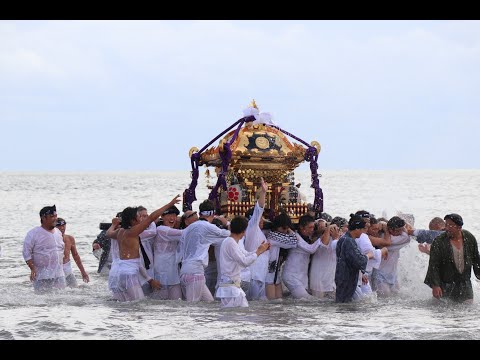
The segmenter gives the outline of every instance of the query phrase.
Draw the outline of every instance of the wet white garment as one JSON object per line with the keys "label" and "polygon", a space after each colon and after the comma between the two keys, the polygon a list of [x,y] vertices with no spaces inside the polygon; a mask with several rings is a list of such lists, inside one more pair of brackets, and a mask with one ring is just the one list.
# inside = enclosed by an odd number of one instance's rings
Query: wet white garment
{"label": "wet white garment", "polygon": [[153,244],[154,260],[153,264],[154,270],[154,278],[160,282],[162,286],[165,285],[173,285],[180,284],[178,263],[176,261],[176,255],[177,247],[181,237],[183,230],[173,228],[163,225],[156,227],[156,235]]}
{"label": "wet white garment", "polygon": [[38,226],[29,231],[24,239],[23,248],[23,256],[25,261],[32,259],[35,268],[36,276],[35,280],[55,279],[56,278],[64,277],[63,265],[63,261],[65,245],[60,231],[56,227],[52,233],[46,230],[42,227]]}
{"label": "wet white garment", "polygon": [[244,249],[231,237],[228,237],[222,242],[220,250],[221,274],[221,279],[227,278],[240,285],[241,279],[241,269],[246,267],[253,263],[257,258],[256,252],[248,252]]}
{"label": "wet white garment", "polygon": [[240,288],[241,280],[241,270],[252,264],[257,258],[256,252],[248,252],[238,243],[231,237],[227,237],[222,243],[220,248],[221,276],[216,292],[215,296],[221,299],[223,307],[247,307],[248,305],[245,292]]}
{"label": "wet white garment", "polygon": [[218,288],[217,288],[215,296],[220,299],[223,307],[248,307],[248,302],[244,291],[238,283],[234,283],[229,277],[222,276]]}
{"label": "wet white garment", "polygon": [[139,236],[143,247],[147,255],[150,262],[150,267],[146,271],[150,278],[154,278],[154,254],[153,245],[157,232],[157,228],[155,222],[151,222],[148,228],[142,232]]}
{"label": "wet white garment", "polygon": [[[240,276],[242,282],[250,282],[251,280],[251,275],[250,266],[254,264],[252,262],[252,264],[246,267],[244,267],[241,269]],[[244,236],[238,243],[239,246],[243,251],[247,253],[247,252],[244,246],[244,238],[245,240]]]}
{"label": "wet white garment", "polygon": [[63,268],[65,276],[69,276],[68,275],[72,274],[73,270],[72,269],[72,265],[71,261],[67,261],[69,262],[63,264]]}
{"label": "wet white garment", "polygon": [[[282,280],[295,298],[297,293],[295,289],[300,288],[304,290],[308,289],[308,268],[310,261],[310,255],[316,252],[320,244],[320,239],[318,239],[312,244],[308,244],[297,232],[297,238],[298,240],[297,247],[288,250],[288,254],[282,274]],[[309,297],[305,292],[297,292],[303,296]]]}
{"label": "wet white garment", "polygon": [[[264,232],[260,229],[259,225],[264,209],[256,201],[253,214],[250,220],[249,220],[244,240],[245,250],[249,252],[256,251],[262,242],[266,242],[267,240]],[[255,262],[249,267],[252,281],[253,280],[264,282],[267,274],[269,257],[270,252],[267,250],[259,256]]]}
{"label": "wet white garment", "polygon": [[365,255],[369,252],[372,252],[374,256],[373,258],[368,260],[365,272],[368,277],[369,281],[365,284],[363,284],[362,279],[363,273],[360,271],[359,273],[358,284],[364,294],[371,294],[373,290],[372,291],[371,283],[372,279],[371,274],[374,269],[378,269],[382,260],[381,255],[381,250],[374,248],[369,237],[366,233],[362,233],[359,238],[355,239],[359,248],[361,253]]}
{"label": "wet white garment", "polygon": [[321,243],[317,250],[312,257],[310,271],[310,289],[319,292],[327,292],[334,291],[336,287],[335,284],[335,274],[337,257],[336,256],[336,246],[339,240],[333,240],[331,237],[328,245]]}
{"label": "wet white garment", "polygon": [[[224,297],[220,299],[222,304],[223,309],[224,308],[243,307],[248,307],[248,302],[245,296],[240,294],[240,295],[233,297]],[[240,291],[242,291],[243,292],[244,291],[240,289]]]}
{"label": "wet white garment", "polygon": [[400,249],[409,244],[410,240],[410,236],[404,231],[401,235],[397,236],[391,236],[392,245],[388,246],[388,256],[386,260],[382,259],[380,266],[374,273],[375,280],[377,283],[386,283],[390,285],[398,286],[398,281],[397,277],[398,271],[398,262],[400,254]]}
{"label": "wet white garment", "polygon": [[[269,265],[273,262],[278,263],[279,258],[280,248],[291,249],[296,247],[298,241],[296,233],[292,234],[284,234],[274,231],[270,231],[267,236],[267,241],[271,244],[269,258]],[[275,271],[268,271],[266,277],[265,282],[268,284],[273,284],[275,279]],[[274,284],[280,284],[282,279],[282,273],[281,269],[278,269],[277,274],[277,278]]]}
{"label": "wet white garment", "polygon": [[192,302],[205,301],[210,302],[214,300],[213,296],[206,284],[205,278],[204,274],[180,274],[180,282],[183,293],[186,301]]}
{"label": "wet white garment", "polygon": [[180,274],[204,274],[204,270],[208,264],[208,250],[211,245],[220,244],[224,239],[230,235],[230,230],[221,229],[214,225],[204,220],[198,220],[184,229],[177,250],[177,261],[181,261],[182,265]]}
{"label": "wet white garment", "polygon": [[111,291],[115,284],[118,280],[117,278],[118,276],[118,263],[120,259],[119,251],[119,247],[118,240],[112,238],[111,241],[111,246],[109,256],[111,255],[112,259],[111,267],[108,276],[108,285]]}
{"label": "wet white garment", "polygon": [[356,238],[355,241],[356,241],[361,253],[365,255],[369,252],[372,252],[374,256],[373,258],[368,260],[366,268],[366,272],[370,273],[375,267],[375,269],[379,268],[380,264],[382,260],[381,255],[381,250],[376,248],[372,245],[371,241],[366,233],[362,233],[359,238]]}
{"label": "wet white garment", "polygon": [[135,259],[121,260],[122,259],[117,260],[117,270],[115,278],[112,279],[111,284],[111,289],[115,298],[121,301],[129,301],[141,299],[144,295],[139,279],[141,262],[140,258]]}

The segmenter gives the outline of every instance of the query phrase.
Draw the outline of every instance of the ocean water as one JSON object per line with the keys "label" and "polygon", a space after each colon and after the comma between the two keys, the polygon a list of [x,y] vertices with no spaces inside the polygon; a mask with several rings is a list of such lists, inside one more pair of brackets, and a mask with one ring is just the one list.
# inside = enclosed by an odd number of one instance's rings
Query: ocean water
{"label": "ocean water", "polygon": [[[150,211],[162,206],[177,194],[181,194],[190,182],[190,173],[186,172],[135,173],[0,173],[0,339],[480,339],[480,283],[474,278],[473,282],[475,297],[473,305],[458,305],[432,300],[430,288],[423,284],[429,257],[419,252],[415,240],[402,250],[399,263],[401,291],[398,297],[360,303],[338,304],[330,302],[302,302],[287,298],[281,303],[251,301],[248,309],[221,309],[219,302],[194,304],[146,299],[138,302],[122,303],[111,301],[106,278],[96,273],[98,262],[91,252],[91,244],[99,232],[99,222],[109,222],[113,216],[127,206],[143,205]],[[324,211],[332,215],[346,217],[357,210],[366,209],[378,216],[392,216],[399,212],[414,214],[416,228],[427,228],[431,217],[457,212],[463,217],[466,229],[480,238],[480,170],[366,171],[338,171],[321,171],[320,184],[324,193]],[[25,235],[32,228],[40,224],[38,212],[44,205],[57,205],[58,214],[67,220],[67,233],[75,237],[82,261],[90,277],[90,283],[83,285],[78,267],[72,264],[80,287],[46,295],[35,295],[29,279],[29,270],[22,257],[22,246]],[[310,203],[313,199],[313,191],[310,187],[308,172],[296,172],[296,181],[302,184],[300,190]],[[201,172],[194,209],[208,196],[205,178]]]}

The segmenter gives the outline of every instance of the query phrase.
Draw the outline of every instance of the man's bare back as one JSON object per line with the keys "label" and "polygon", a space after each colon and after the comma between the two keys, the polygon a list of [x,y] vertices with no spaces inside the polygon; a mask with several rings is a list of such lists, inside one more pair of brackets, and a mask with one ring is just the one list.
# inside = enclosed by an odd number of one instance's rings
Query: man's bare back
{"label": "man's bare back", "polygon": [[119,245],[120,259],[123,260],[135,259],[140,257],[139,239],[138,235],[132,235],[129,229],[120,229],[117,238]]}

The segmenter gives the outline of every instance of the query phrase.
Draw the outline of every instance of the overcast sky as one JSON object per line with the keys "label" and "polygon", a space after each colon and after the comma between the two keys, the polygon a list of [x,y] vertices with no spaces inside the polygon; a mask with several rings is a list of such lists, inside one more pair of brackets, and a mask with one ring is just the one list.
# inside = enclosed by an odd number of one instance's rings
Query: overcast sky
{"label": "overcast sky", "polygon": [[0,171],[88,171],[111,170],[166,171],[191,169],[187,151],[193,146],[200,148],[243,115],[242,111],[254,97],[261,112],[270,112],[279,126],[307,141],[317,140],[322,146],[318,169],[393,169],[480,168],[480,21],[0,21]]}

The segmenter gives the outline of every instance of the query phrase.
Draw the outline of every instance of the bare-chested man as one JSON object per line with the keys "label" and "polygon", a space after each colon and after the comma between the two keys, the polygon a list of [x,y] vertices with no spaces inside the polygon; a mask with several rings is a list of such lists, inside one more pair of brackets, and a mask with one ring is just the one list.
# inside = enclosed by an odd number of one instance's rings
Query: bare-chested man
{"label": "bare-chested man", "polygon": [[89,280],[89,277],[83,266],[82,262],[77,250],[75,240],[73,236],[65,234],[66,228],[66,221],[61,218],[57,218],[56,224],[56,228],[60,230],[62,234],[62,236],[65,246],[63,262],[63,267],[65,275],[66,285],[72,288],[77,286],[77,282],[75,276],[72,271],[72,268],[70,258],[70,254],[71,254],[77,265],[82,275],[83,281],[88,284]]}
{"label": "bare-chested man", "polygon": [[116,218],[112,218],[112,224],[107,232],[107,236],[118,241],[120,257],[115,275],[111,282],[111,288],[114,298],[120,301],[130,301],[144,298],[144,294],[139,279],[139,272],[143,276],[149,279],[148,282],[153,289],[160,289],[160,283],[147,275],[145,268],[140,262],[140,239],[139,235],[168,208],[180,202],[180,195],[176,195],[169,203],[154,211],[141,221],[140,216],[136,207],[128,207],[123,210],[120,225],[120,219]]}

